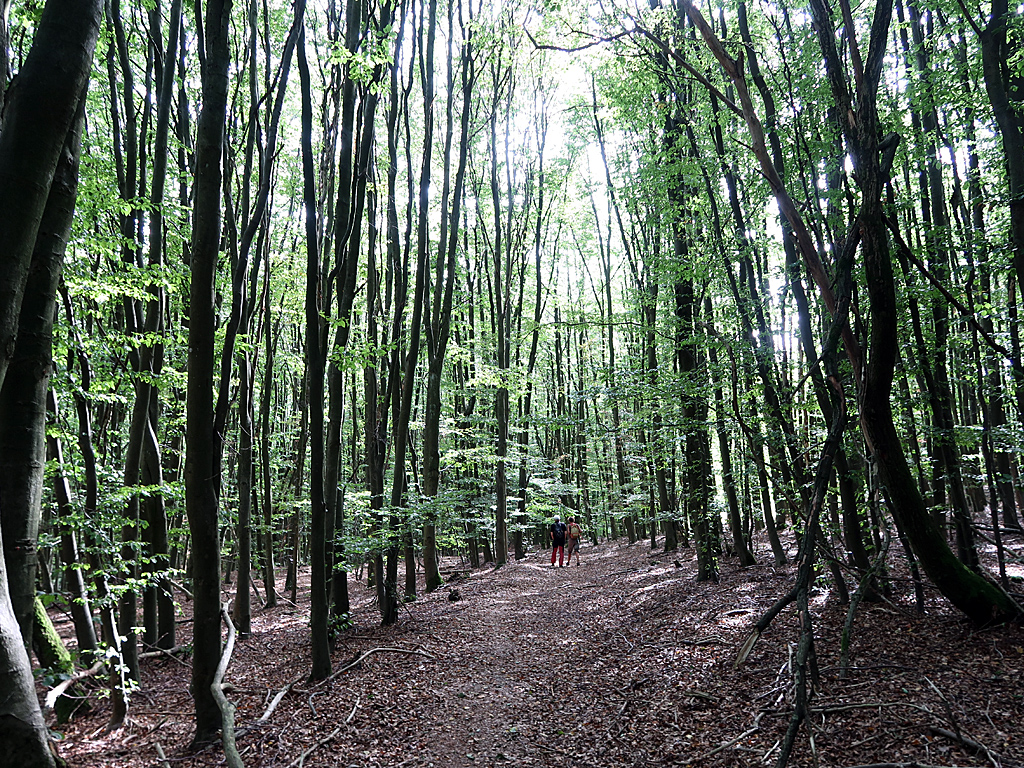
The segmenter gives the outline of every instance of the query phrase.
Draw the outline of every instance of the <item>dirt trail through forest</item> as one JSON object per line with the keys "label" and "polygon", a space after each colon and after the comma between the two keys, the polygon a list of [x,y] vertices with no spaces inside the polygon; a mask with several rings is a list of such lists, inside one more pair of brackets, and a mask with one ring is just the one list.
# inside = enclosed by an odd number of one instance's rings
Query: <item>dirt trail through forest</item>
{"label": "dirt trail through forest", "polygon": [[[325,685],[296,684],[262,725],[257,725],[275,694],[309,668],[307,602],[255,614],[253,635],[238,645],[227,677],[234,686],[240,749],[246,768],[413,766],[454,768],[520,766],[772,765],[791,712],[790,646],[797,638],[792,610],[778,617],[741,670],[731,666],[752,621],[792,583],[793,569],[759,565],[742,571],[723,562],[721,584],[697,584],[691,550],[665,555],[642,544],[584,547],[581,566],[550,567],[549,553],[539,552],[502,568],[460,569],[443,589],[404,606],[398,625],[383,629],[365,584],[351,582],[355,627],[341,636],[333,660],[336,671],[364,657]],[[790,765],[847,766],[884,762],[971,766],[1000,764],[1004,768],[1024,764],[1024,635],[1017,627],[976,634],[937,601],[922,618],[897,603],[865,608],[854,631],[853,668],[845,680],[837,676],[837,645],[845,610],[824,592],[816,597],[817,648],[821,679],[813,704],[812,742],[803,730]],[[66,727],[62,752],[73,768],[137,768],[159,766],[157,743],[169,758],[163,768],[224,765],[220,748],[192,751],[187,666],[176,659],[148,660],[128,727],[115,734],[98,733],[107,715],[103,706]]]}

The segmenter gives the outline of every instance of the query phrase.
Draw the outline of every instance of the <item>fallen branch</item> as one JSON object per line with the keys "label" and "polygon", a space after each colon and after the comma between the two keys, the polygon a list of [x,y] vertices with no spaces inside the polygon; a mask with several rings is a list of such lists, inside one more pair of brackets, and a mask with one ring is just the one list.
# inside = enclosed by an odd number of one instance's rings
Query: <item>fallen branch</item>
{"label": "fallen branch", "polygon": [[58,700],[70,686],[79,681],[94,676],[102,671],[105,666],[105,660],[100,660],[88,669],[80,671],[76,673],[56,686],[46,695],[44,706],[47,711],[52,710]]}
{"label": "fallen branch", "polygon": [[[706,700],[712,702],[716,702],[719,700],[714,696],[705,692],[694,689],[687,689],[682,691],[681,695]],[[760,713],[757,718],[760,719]]]}
{"label": "fallen branch", "polygon": [[977,753],[983,754],[995,768],[999,768],[1001,764],[994,754],[983,744],[962,734],[956,733],[940,727],[932,726],[928,729],[932,734],[944,737],[951,740],[955,741],[963,746],[973,750]]}
{"label": "fallen branch", "polygon": [[176,654],[181,652],[185,647],[181,645],[177,645],[169,649],[161,649],[159,648],[139,654],[139,660],[146,659],[159,658],[163,656],[167,656],[185,667],[189,665],[185,662],[178,658]]}
{"label": "fallen branch", "polygon": [[258,588],[252,573],[250,573],[250,582],[251,586],[257,597],[260,603],[261,608],[265,606],[265,601],[260,592]]}
{"label": "fallen branch", "polygon": [[224,677],[232,655],[235,642],[236,631],[230,617],[226,602],[222,607],[221,614],[228,628],[228,638],[213,681],[210,687],[222,715],[222,742],[226,760],[229,768],[245,768],[235,743],[234,715],[235,706],[226,696],[224,692]]}
{"label": "fallen branch", "polygon": [[376,647],[366,651],[353,661],[336,671],[316,685],[318,686],[322,685],[334,679],[346,671],[358,665],[369,656],[378,652],[391,652],[402,653],[412,655],[419,655],[432,660],[436,657],[421,649],[408,649],[393,647]]}
{"label": "fallen branch", "polygon": [[155,745],[155,749],[157,753],[163,768],[170,768],[170,763],[167,758],[162,746],[158,741]]}
{"label": "fallen branch", "polygon": [[305,760],[310,754],[320,747],[334,739],[345,725],[339,726],[327,737],[319,741],[303,753],[291,763],[289,764],[288,768],[302,768]]}
{"label": "fallen branch", "polygon": [[788,593],[777,600],[759,619],[754,625],[750,634],[741,647],[733,667],[737,669],[744,664],[760,636],[778,614],[785,608],[796,600],[798,590],[795,585]]}
{"label": "fallen branch", "polygon": [[694,762],[700,762],[725,750],[760,730],[760,720],[765,712],[760,712],[755,718],[753,726],[742,733],[730,741],[722,744],[718,747],[698,757]]}
{"label": "fallen branch", "polygon": [[287,693],[291,690],[296,683],[303,679],[303,675],[300,675],[291,681],[276,694],[263,714],[257,722],[261,724],[266,722]]}

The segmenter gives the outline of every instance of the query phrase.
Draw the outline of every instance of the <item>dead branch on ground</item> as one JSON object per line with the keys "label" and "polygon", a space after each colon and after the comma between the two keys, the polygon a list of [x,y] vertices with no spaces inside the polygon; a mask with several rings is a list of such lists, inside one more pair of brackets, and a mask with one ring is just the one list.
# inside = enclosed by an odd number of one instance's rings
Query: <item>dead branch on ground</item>
{"label": "dead branch on ground", "polygon": [[305,760],[310,754],[320,747],[334,739],[340,732],[345,724],[339,726],[330,734],[325,738],[319,741],[303,753],[297,758],[289,764],[288,768],[302,768]]}
{"label": "dead branch on ground", "polygon": [[316,685],[318,687],[334,679],[346,671],[361,664],[366,658],[375,653],[380,652],[391,652],[402,653],[412,655],[419,655],[432,660],[436,657],[421,649],[407,649],[395,647],[375,647],[364,652],[353,661],[339,669]]}
{"label": "dead branch on ground", "polygon": [[228,638],[223,652],[211,687],[211,691],[217,703],[222,715],[222,743],[227,763],[230,768],[245,768],[235,742],[234,715],[235,709],[234,705],[226,696],[224,692],[224,677],[232,656],[236,635],[236,631],[229,614],[228,606],[225,602],[222,606],[221,614],[228,628]]}

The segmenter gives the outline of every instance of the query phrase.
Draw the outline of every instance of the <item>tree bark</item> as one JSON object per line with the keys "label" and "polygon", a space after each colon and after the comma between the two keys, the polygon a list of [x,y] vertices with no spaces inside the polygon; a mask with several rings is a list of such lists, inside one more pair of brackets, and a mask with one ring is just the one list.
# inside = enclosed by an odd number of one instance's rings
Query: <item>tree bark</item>
{"label": "tree bark", "polygon": [[210,0],[206,6],[205,19],[195,19],[205,32],[200,44],[203,101],[197,128],[196,143],[188,346],[188,387],[186,409],[185,505],[192,539],[192,571],[194,602],[193,659],[190,689],[195,705],[195,744],[213,741],[221,727],[221,713],[211,690],[221,650],[220,613],[220,553],[217,449],[223,438],[214,434],[214,392],[216,313],[216,280],[221,234],[221,184],[230,55],[229,35],[232,0]]}
{"label": "tree bark", "polygon": [[32,646],[33,608],[36,591],[36,547],[42,511],[42,494],[46,456],[46,405],[52,367],[52,334],[56,304],[56,295],[76,201],[82,125],[86,116],[83,96],[56,169],[38,232],[21,308],[16,346],[0,395],[0,514],[12,604],[27,648]]}
{"label": "tree bark", "polygon": [[[326,508],[324,496],[324,385],[325,365],[321,348],[320,262],[317,244],[316,196],[312,149],[312,108],[309,71],[306,57],[304,28],[300,28],[298,44],[298,66],[300,77],[302,105],[301,109],[302,133],[303,202],[305,213],[306,284],[305,301],[305,346],[307,373],[307,400],[309,409],[311,540],[311,612],[310,617],[312,666],[309,678],[313,681],[325,679],[331,672],[331,665],[328,630],[328,604],[326,562]],[[301,2],[296,5],[297,19],[299,12]]]}
{"label": "tree bark", "polygon": [[[15,351],[23,298],[45,208],[50,198],[53,177],[68,142],[68,134],[80,106],[87,83],[100,22],[101,4],[94,0],[85,3],[49,0],[43,11],[32,47],[9,93],[0,134],[0,253],[4,254],[5,267],[0,284],[0,389]],[[31,668],[11,601],[6,564],[0,563],[0,680],[0,740],[6,746],[0,753],[0,766],[26,768],[54,765],[34,686]],[[0,80],[6,81],[6,47],[3,66]],[[66,233],[54,233],[58,240],[66,240]]]}
{"label": "tree bark", "polygon": [[811,7],[834,98],[841,114],[848,116],[842,124],[863,198],[857,219],[871,312],[870,355],[861,392],[861,425],[895,515],[926,573],[945,596],[977,625],[1021,617],[1021,609],[1003,590],[971,571],[956,558],[926,507],[909,468],[893,418],[890,396],[898,348],[897,334],[898,314],[890,248],[881,198],[888,174],[880,140],[876,100],[892,10],[892,0],[883,0],[876,7],[865,66],[856,79],[856,113],[843,74],[830,15],[822,0],[811,0]]}

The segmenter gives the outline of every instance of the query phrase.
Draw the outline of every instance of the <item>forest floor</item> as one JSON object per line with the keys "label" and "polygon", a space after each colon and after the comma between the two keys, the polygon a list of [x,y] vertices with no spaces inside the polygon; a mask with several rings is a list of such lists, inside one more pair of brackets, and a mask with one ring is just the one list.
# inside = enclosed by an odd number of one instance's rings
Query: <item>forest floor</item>
{"label": "forest floor", "polygon": [[[238,642],[227,675],[237,712],[238,745],[246,768],[430,766],[453,768],[492,766],[773,766],[794,708],[790,663],[799,634],[794,606],[779,614],[738,671],[733,664],[753,622],[795,582],[795,566],[775,568],[762,550],[761,564],[741,570],[725,559],[720,583],[696,583],[694,551],[652,552],[649,544],[612,543],[583,547],[580,566],[552,567],[544,550],[501,568],[467,569],[442,589],[403,606],[398,624],[382,629],[372,593],[362,582],[350,581],[354,627],[340,636],[332,664],[342,673],[322,685],[309,684],[308,590],[295,606],[255,611],[252,636]],[[925,616],[917,614],[908,595],[860,608],[853,628],[849,674],[839,676],[839,640],[848,609],[824,591],[813,604],[819,679],[811,701],[811,716],[799,733],[790,765],[837,767],[877,764],[1024,767],[1024,630],[1016,626],[977,632],[931,591]],[[192,768],[225,764],[220,745],[192,750],[188,659],[146,659],[126,727],[109,734],[102,731],[110,708],[96,699],[91,712],[59,727],[59,751],[73,768]],[[264,723],[258,723],[279,691],[299,678]],[[180,641],[187,643],[188,623],[183,623]]]}

